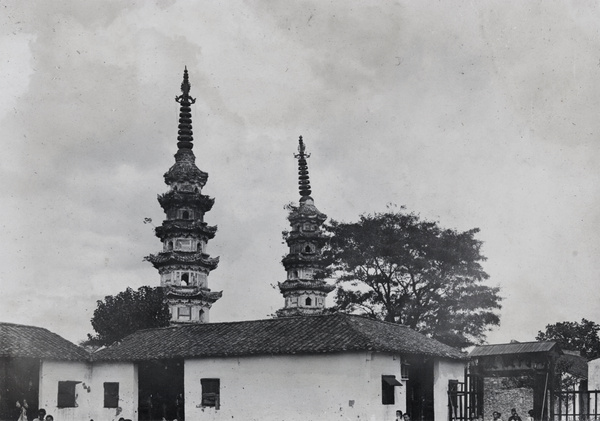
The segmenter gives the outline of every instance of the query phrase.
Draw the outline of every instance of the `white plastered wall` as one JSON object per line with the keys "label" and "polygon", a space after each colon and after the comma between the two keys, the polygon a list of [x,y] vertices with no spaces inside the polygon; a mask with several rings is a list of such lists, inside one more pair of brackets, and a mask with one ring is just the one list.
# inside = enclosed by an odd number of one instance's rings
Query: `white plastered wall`
{"label": "white plastered wall", "polygon": [[588,390],[600,390],[600,358],[598,358],[588,362]]}
{"label": "white plastered wall", "polygon": [[[83,362],[69,362],[43,361],[41,365],[40,376],[39,406],[43,408],[57,420],[63,421],[112,420],[117,420],[121,417],[137,419],[138,396],[137,385],[137,369],[133,363],[97,363],[93,365]],[[57,408],[58,381],[73,381],[78,382],[75,387],[76,395],[76,407],[70,408]],[[119,382],[119,411],[115,408],[104,408],[104,382]]]}
{"label": "white plastered wall", "polygon": [[[96,362],[93,366],[91,389],[92,398],[94,403],[90,409],[91,413],[89,419],[100,420],[117,420],[121,417],[134,420],[138,418],[138,383],[137,366],[132,363],[102,363]],[[104,382],[115,382],[119,383],[119,404],[118,408],[104,408]]]}
{"label": "white plastered wall", "polygon": [[[91,365],[85,362],[69,362],[49,361],[45,360],[41,362],[40,373],[39,407],[45,409],[47,413],[53,416],[55,420],[68,421],[84,420],[88,417],[92,404],[91,397],[87,391],[87,387],[90,385],[92,372]],[[58,388],[58,381],[73,381],[78,382],[75,389],[76,395],[76,407],[68,408],[57,408]]]}
{"label": "white plastered wall", "polygon": [[[233,420],[256,421],[283,420],[287,421],[356,420],[393,420],[397,409],[405,411],[405,387],[395,386],[395,405],[383,405],[381,395],[381,375],[394,375],[400,380],[400,357],[389,354],[362,352],[351,352],[335,354],[276,356],[246,356],[242,358],[220,358],[185,360],[185,402],[186,420]],[[202,407],[201,402],[201,378],[220,378],[220,408]]]}
{"label": "white plastered wall", "polygon": [[466,363],[462,361],[441,359],[437,359],[434,363],[434,381],[433,385],[434,391],[434,416],[436,421],[444,421],[448,419],[448,386],[449,380],[457,380],[460,382],[464,382],[465,367]]}

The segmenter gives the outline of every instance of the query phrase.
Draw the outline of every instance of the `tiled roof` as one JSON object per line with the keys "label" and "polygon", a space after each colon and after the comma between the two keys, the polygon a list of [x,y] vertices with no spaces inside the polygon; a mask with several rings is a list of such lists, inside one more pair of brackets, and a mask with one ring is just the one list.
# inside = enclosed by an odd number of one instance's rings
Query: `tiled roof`
{"label": "tiled roof", "polygon": [[72,343],[58,335],[43,328],[31,326],[8,323],[0,323],[0,357],[32,358],[67,361],[83,361],[89,359],[89,353],[82,348]]}
{"label": "tiled roof", "polygon": [[226,356],[332,353],[350,351],[374,351],[407,354],[419,354],[454,359],[465,359],[466,355],[456,349],[429,338],[405,326],[344,314],[304,316],[226,323],[209,323],[143,330],[124,338],[122,342],[99,351],[92,356],[94,360],[105,360],[136,361],[169,358],[192,358]]}
{"label": "tiled roof", "polygon": [[498,355],[547,352],[555,350],[559,353],[563,353],[555,342],[548,341],[542,342],[538,341],[536,342],[516,342],[505,344],[499,344],[478,346],[473,349],[469,355],[471,357],[493,356]]}

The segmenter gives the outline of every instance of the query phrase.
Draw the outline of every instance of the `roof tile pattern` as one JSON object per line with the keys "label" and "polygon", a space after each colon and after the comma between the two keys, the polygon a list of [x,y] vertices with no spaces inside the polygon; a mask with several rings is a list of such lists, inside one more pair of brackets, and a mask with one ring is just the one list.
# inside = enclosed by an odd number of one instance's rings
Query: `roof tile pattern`
{"label": "roof tile pattern", "polygon": [[290,317],[227,323],[211,323],[179,326],[139,331],[127,337],[120,343],[101,350],[92,356],[95,361],[135,361],[174,358],[191,358],[254,355],[277,355],[331,353],[349,351],[373,351],[412,354],[420,354],[453,359],[466,359],[466,354],[401,325],[373,320],[358,316],[342,314]]}
{"label": "roof tile pattern", "polygon": [[9,323],[0,323],[0,357],[31,358],[67,361],[84,361],[89,359],[89,353],[82,348],[72,343],[58,335],[43,328]]}
{"label": "roof tile pattern", "polygon": [[505,344],[499,344],[478,346],[473,349],[469,355],[471,357],[475,357],[512,354],[548,352],[555,349],[560,353],[562,352],[555,342],[549,341],[539,341],[535,342],[516,342]]}

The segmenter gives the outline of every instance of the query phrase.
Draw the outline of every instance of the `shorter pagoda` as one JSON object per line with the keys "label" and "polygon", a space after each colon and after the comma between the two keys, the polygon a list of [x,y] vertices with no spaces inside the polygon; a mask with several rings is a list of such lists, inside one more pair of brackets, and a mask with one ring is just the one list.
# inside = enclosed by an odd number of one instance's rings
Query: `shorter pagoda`
{"label": "shorter pagoda", "polygon": [[276,311],[278,317],[319,314],[325,310],[326,295],[336,287],[326,283],[322,277],[325,266],[321,251],[327,240],[321,228],[327,217],[317,209],[311,196],[311,190],[307,163],[306,159],[310,156],[305,153],[305,146],[300,135],[298,149],[299,153],[294,156],[298,159],[299,189],[300,195],[299,206],[292,209],[288,217],[292,229],[287,235],[286,240],[290,252],[283,258],[282,262],[287,274],[287,280],[278,284],[280,291],[285,299],[285,307]]}
{"label": "shorter pagoda", "polygon": [[206,252],[207,242],[215,236],[216,227],[207,225],[204,221],[204,215],[213,207],[214,199],[202,194],[202,189],[206,183],[208,175],[196,166],[193,150],[193,137],[190,105],[196,101],[189,95],[190,87],[186,68],[181,88],[183,94],[175,98],[180,105],[178,140],[178,150],[175,156],[175,163],[164,175],[165,183],[170,187],[167,193],[158,196],[158,200],[166,215],[162,225],[155,229],[155,234],[163,244],[163,250],[157,254],[149,255],[145,259],[152,263],[160,275],[160,285],[165,289],[172,323],[200,323],[209,321],[209,308],[222,296],[222,292],[212,292],[208,287],[208,274],[217,267],[219,259],[210,257]]}

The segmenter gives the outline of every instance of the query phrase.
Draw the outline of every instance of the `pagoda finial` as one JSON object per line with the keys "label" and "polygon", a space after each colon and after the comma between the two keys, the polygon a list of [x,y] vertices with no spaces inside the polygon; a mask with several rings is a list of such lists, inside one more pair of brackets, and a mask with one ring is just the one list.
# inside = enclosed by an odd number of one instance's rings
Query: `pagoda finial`
{"label": "pagoda finial", "polygon": [[309,198],[311,193],[311,188],[310,184],[309,177],[308,167],[306,159],[310,157],[310,154],[305,154],[305,147],[302,136],[300,136],[298,149],[299,153],[294,155],[298,160],[299,187],[299,191],[301,198],[301,202]]}
{"label": "pagoda finial", "polygon": [[183,80],[181,87],[182,95],[176,96],[175,100],[180,104],[180,113],[179,117],[178,145],[178,149],[192,149],[193,134],[192,129],[191,110],[190,105],[195,103],[196,99],[191,97],[189,93],[191,86],[189,82],[187,67],[184,70]]}

